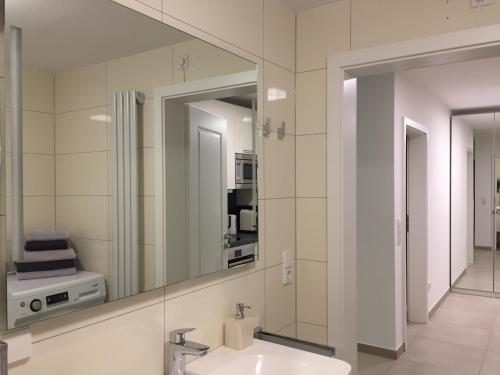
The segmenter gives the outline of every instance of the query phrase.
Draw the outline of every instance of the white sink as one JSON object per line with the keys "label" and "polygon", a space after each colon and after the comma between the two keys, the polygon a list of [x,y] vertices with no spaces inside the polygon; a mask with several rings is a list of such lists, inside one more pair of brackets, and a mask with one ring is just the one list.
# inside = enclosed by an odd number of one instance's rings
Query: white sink
{"label": "white sink", "polygon": [[255,340],[253,345],[241,351],[236,351],[225,347],[221,347],[209,353],[206,357],[193,361],[187,365],[187,375],[274,375],[278,374],[297,375],[351,375],[351,366],[345,362],[339,360],[259,340]]}

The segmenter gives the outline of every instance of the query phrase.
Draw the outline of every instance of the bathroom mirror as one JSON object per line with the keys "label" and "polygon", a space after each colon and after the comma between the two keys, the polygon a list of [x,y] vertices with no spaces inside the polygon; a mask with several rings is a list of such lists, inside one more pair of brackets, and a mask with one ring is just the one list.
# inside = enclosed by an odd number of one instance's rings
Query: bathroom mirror
{"label": "bathroom mirror", "polygon": [[8,329],[13,328],[196,277],[253,262],[258,255],[257,162],[255,144],[257,97],[257,69],[256,64],[109,0],[6,0],[6,66],[7,230],[8,266],[7,283]]}

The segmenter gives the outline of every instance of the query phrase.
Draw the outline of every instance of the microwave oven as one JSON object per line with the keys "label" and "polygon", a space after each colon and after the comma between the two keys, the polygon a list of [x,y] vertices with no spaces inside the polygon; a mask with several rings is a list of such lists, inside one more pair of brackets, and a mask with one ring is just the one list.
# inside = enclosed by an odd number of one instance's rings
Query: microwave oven
{"label": "microwave oven", "polygon": [[[251,154],[235,153],[235,185],[236,189],[245,189],[252,188],[252,184],[254,180],[254,171],[256,175],[257,167],[256,156],[255,154]],[[254,166],[254,161],[255,163],[255,169]]]}

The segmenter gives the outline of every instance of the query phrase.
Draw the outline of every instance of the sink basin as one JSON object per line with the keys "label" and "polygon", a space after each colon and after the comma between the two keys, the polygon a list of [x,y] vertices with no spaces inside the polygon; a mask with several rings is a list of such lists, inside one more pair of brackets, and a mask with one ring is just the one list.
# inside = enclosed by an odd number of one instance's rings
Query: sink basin
{"label": "sink basin", "polygon": [[278,374],[297,375],[351,375],[351,365],[339,360],[259,340],[255,340],[252,346],[241,351],[236,351],[225,347],[221,347],[211,352],[205,357],[191,362],[187,367],[187,375],[274,375]]}

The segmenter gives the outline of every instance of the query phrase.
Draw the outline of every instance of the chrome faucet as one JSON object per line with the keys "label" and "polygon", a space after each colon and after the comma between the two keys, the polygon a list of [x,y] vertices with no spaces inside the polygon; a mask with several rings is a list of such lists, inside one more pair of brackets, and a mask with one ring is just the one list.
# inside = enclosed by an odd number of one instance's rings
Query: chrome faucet
{"label": "chrome faucet", "polygon": [[185,328],[171,331],[169,334],[168,355],[168,366],[170,375],[184,375],[186,365],[185,356],[189,355],[201,357],[205,356],[208,352],[209,346],[185,340],[185,334],[195,330],[195,328]]}

